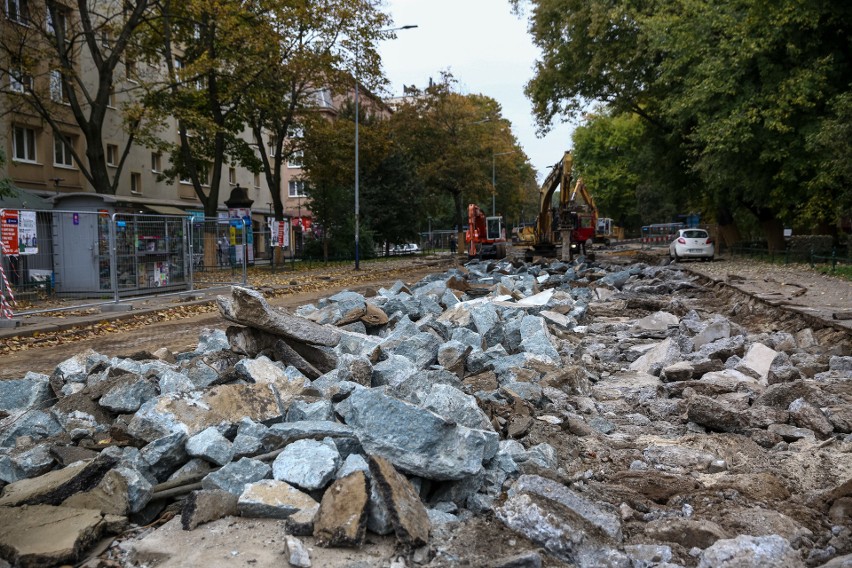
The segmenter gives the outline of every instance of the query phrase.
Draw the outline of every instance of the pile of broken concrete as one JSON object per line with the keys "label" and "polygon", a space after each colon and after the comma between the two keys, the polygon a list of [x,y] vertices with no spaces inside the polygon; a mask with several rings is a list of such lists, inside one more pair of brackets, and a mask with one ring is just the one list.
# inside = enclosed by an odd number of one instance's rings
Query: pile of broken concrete
{"label": "pile of broken concrete", "polygon": [[[423,565],[456,565],[466,558],[442,543],[440,536],[473,516],[492,515],[558,560],[582,566],[777,566],[818,565],[851,552],[849,526],[852,496],[850,448],[852,359],[830,332],[808,329],[751,333],[719,313],[702,313],[691,305],[706,289],[677,266],[597,266],[580,259],[571,264],[473,263],[407,286],[402,283],[367,294],[345,291],[292,313],[270,307],[258,291],[237,287],[219,301],[220,314],[233,324],[225,330],[205,330],[195,351],[176,354],[164,350],[114,359],[90,350],[60,364],[50,376],[33,374],[0,384],[0,482],[5,485],[0,501],[0,556],[19,566],[45,566],[80,560],[98,539],[177,514],[186,531],[228,515],[284,519],[290,564],[309,567],[311,558],[298,537],[312,535],[320,546],[361,547],[369,532],[395,535],[401,548]],[[123,547],[121,561],[133,566],[132,548]],[[512,565],[536,565],[537,552]]]}

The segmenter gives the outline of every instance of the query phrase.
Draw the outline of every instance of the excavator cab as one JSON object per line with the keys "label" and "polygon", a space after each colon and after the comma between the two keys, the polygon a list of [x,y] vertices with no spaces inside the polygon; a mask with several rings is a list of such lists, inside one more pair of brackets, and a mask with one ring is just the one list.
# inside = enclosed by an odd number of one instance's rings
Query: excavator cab
{"label": "excavator cab", "polygon": [[486,218],[486,238],[489,240],[498,240],[503,238],[503,230],[502,223],[503,219],[499,216]]}

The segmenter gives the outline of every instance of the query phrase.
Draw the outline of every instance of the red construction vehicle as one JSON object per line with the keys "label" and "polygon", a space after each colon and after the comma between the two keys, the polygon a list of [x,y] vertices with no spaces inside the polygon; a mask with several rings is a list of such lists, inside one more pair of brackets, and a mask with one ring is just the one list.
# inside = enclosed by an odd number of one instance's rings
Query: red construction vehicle
{"label": "red construction vehicle", "polygon": [[468,204],[468,229],[465,234],[469,257],[502,259],[506,256],[507,244],[503,231],[503,219],[499,216],[486,217],[480,208],[474,204]]}

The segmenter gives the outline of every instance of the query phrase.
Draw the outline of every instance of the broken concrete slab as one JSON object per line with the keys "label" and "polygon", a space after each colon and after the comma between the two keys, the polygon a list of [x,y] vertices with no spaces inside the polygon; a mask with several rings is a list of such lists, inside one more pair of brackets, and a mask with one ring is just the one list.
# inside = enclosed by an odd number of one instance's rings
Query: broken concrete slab
{"label": "broken concrete slab", "polygon": [[47,407],[56,399],[51,389],[48,375],[28,372],[22,379],[0,381],[0,411],[5,412],[20,410],[41,409]]}
{"label": "broken concrete slab", "polygon": [[220,312],[225,319],[241,325],[255,328],[299,342],[334,347],[339,341],[340,335],[334,328],[314,323],[306,318],[295,316],[283,310],[272,309],[260,293],[246,288],[234,286],[231,291],[231,299],[220,295],[217,299]]}
{"label": "broken concrete slab", "polygon": [[418,493],[407,479],[397,471],[389,461],[378,456],[369,456],[369,464],[373,483],[377,484],[379,492],[386,506],[389,511],[395,534],[402,544],[415,547],[423,546],[428,542],[431,525],[427,511],[420,499]]}
{"label": "broken concrete slab", "polygon": [[404,471],[427,478],[441,480],[458,479],[481,472],[483,461],[490,459],[496,454],[499,438],[498,433],[471,429],[443,418],[432,412],[386,395],[376,389],[363,389],[352,393],[349,398],[337,405],[336,410],[355,431],[364,448],[368,453],[384,457]]}
{"label": "broken concrete slab", "polygon": [[192,491],[187,497],[181,510],[181,523],[184,530],[193,530],[199,525],[220,519],[226,516],[232,516],[238,514],[237,501],[237,496],[227,491],[213,489]]}
{"label": "broken concrete slab", "polygon": [[310,496],[284,481],[266,479],[246,485],[238,500],[239,513],[245,517],[272,518],[284,519],[303,510],[306,514],[311,513],[316,514],[320,505]]}
{"label": "broken concrete slab", "polygon": [[367,507],[369,500],[368,481],[363,471],[357,471],[334,482],[324,494],[314,521],[314,536],[318,545],[325,547],[360,547],[363,543],[366,535]]}
{"label": "broken concrete slab", "polygon": [[202,489],[217,489],[229,492],[237,496],[242,494],[246,485],[267,478],[271,475],[272,468],[264,462],[244,457],[237,461],[229,463],[218,470],[207,475],[202,481]]}
{"label": "broken concrete slab", "polygon": [[282,420],[287,410],[281,406],[282,395],[274,385],[264,384],[231,384],[215,386],[203,392],[182,394],[176,393],[160,396],[145,403],[134,415],[130,422],[128,430],[133,435],[147,442],[174,432],[184,432],[190,437],[209,427],[224,424],[235,424],[243,418],[248,417],[257,422],[270,423]]}
{"label": "broken concrete slab", "polygon": [[329,439],[322,441],[306,439],[293,442],[286,446],[282,452],[277,456],[272,465],[272,474],[274,479],[286,482],[308,491],[323,489],[333,479],[341,460],[340,455],[333,441]]}
{"label": "broken concrete slab", "polygon": [[112,455],[101,454],[94,460],[76,463],[62,469],[49,472],[39,477],[17,481],[6,486],[0,499],[0,506],[13,506],[43,504],[57,505],[76,492],[88,490],[98,484],[106,473],[117,463],[117,459]]}
{"label": "broken concrete slab", "polygon": [[0,555],[16,566],[26,567],[47,566],[57,566],[77,562],[86,550],[106,533],[109,526],[119,522],[114,518],[105,519],[101,511],[44,505],[32,505],[32,506],[8,509],[0,517]]}

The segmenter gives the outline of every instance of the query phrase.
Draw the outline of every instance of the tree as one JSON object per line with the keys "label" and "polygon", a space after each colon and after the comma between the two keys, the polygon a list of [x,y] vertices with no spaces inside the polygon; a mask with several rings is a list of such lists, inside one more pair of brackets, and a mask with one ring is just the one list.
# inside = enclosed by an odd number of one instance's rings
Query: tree
{"label": "tree", "polygon": [[[54,136],[68,148],[82,174],[97,193],[115,194],[125,160],[144,116],[136,112],[126,112],[124,122],[128,134],[125,146],[115,167],[107,163],[104,139],[104,128],[116,84],[120,84],[116,75],[117,70],[128,65],[128,56],[140,27],[151,17],[150,0],[127,0],[123,2],[94,2],[83,0],[67,3],[56,0],[40,2],[17,2],[16,9],[2,25],[0,40],[0,74],[10,77],[0,88],[12,105],[35,114],[48,125]],[[64,125],[69,123],[78,125],[86,144],[82,155],[73,144]]]}
{"label": "tree", "polygon": [[178,140],[162,138],[161,133],[152,132],[143,142],[169,154],[171,163],[162,176],[171,182],[177,179],[190,180],[207,217],[216,217],[223,164],[230,162],[243,164],[254,170],[260,169],[254,150],[244,135],[245,125],[239,111],[247,92],[266,67],[266,43],[278,40],[265,23],[246,9],[246,4],[237,0],[164,0],[157,5],[159,17],[146,28],[146,36],[140,50],[145,56],[163,63],[166,72],[147,78],[144,82],[146,93],[142,104],[151,110],[161,127],[171,118],[177,122]]}
{"label": "tree", "polygon": [[381,32],[381,28],[389,24],[389,17],[378,10],[377,0],[324,0],[308,2],[270,0],[257,7],[257,15],[273,33],[266,47],[265,64],[244,98],[242,113],[256,140],[260,142],[267,136],[269,144],[260,143],[257,148],[261,165],[271,192],[276,219],[283,219],[282,169],[287,160],[302,150],[300,137],[308,115],[331,111],[332,93],[349,91],[353,85],[352,79],[355,75],[365,85],[375,84],[380,76],[375,44],[378,39],[393,32]]}
{"label": "tree", "polygon": [[[0,198],[14,195],[14,190],[10,181],[7,177],[0,177]],[[0,150],[0,168],[4,167],[6,163],[6,158],[5,153],[1,147]]]}
{"label": "tree", "polygon": [[[492,189],[491,180],[495,154],[509,152],[523,158],[519,163],[526,163],[526,159],[511,134],[509,122],[500,117],[501,109],[496,101],[482,95],[463,95],[453,91],[455,80],[450,74],[444,74],[441,81],[436,83],[401,106],[391,119],[396,135],[405,152],[416,160],[417,173],[427,193],[452,199],[454,213],[453,220],[459,233],[466,222],[467,202],[490,201]],[[517,162],[501,156],[501,180],[519,179]],[[500,183],[514,194],[520,184]],[[532,170],[526,169],[527,176]]]}
{"label": "tree", "polygon": [[765,6],[742,0],[679,0],[674,2],[636,1],[612,5],[608,1],[551,0],[515,1],[515,7],[533,6],[531,31],[544,54],[527,88],[542,128],[560,114],[577,115],[590,100],[604,101],[615,113],[633,112],[658,128],[652,139],[660,143],[662,164],[651,164],[660,178],[674,166],[696,181],[703,202],[717,213],[717,221],[728,222],[740,209],[749,210],[760,223],[772,248],[783,246],[781,227],[805,218],[818,225],[837,216],[837,197],[845,194],[839,177],[821,176],[815,167],[823,159],[812,152],[821,145],[818,134],[842,125],[842,97],[852,85],[852,69],[848,64],[848,31],[852,7],[815,0],[780,0]]}

